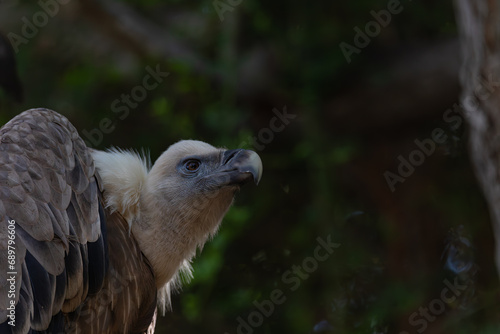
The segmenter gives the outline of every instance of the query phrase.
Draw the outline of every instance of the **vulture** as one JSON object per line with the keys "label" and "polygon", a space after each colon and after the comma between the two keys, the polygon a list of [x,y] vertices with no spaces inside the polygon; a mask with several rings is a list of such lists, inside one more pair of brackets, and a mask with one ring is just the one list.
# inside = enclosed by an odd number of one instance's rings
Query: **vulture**
{"label": "vulture", "polygon": [[238,189],[249,181],[259,182],[262,175],[262,163],[258,154],[250,150],[216,148],[202,141],[182,140],[168,147],[151,167],[146,155],[119,149],[101,151],[88,148],[73,125],[64,116],[47,109],[30,109],[13,118],[0,129],[0,333],[153,333],[158,309],[163,312],[170,307],[170,293],[180,286],[181,279],[191,277],[191,260],[208,239],[215,234]]}

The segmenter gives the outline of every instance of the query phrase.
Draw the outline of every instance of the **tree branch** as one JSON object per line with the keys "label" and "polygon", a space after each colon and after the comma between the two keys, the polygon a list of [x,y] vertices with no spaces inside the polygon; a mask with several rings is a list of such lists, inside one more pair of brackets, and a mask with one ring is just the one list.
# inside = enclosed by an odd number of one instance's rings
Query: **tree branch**
{"label": "tree branch", "polygon": [[106,33],[139,56],[144,57],[148,55],[155,55],[184,63],[194,70],[208,76],[217,79],[221,79],[222,74],[215,70],[214,66],[205,59],[179,41],[174,35],[170,33],[164,28],[154,24],[148,19],[141,16],[124,3],[111,0],[103,0],[99,1],[91,0],[80,0],[82,11],[86,17],[100,26]]}
{"label": "tree branch", "polygon": [[500,78],[500,41],[498,33],[500,29],[500,8],[498,1],[478,0],[456,0],[457,18],[462,45],[463,59],[463,65],[460,77],[463,88],[462,101],[470,128],[470,150],[475,172],[488,203],[496,241],[496,264],[498,272],[500,272],[500,90],[498,90]]}

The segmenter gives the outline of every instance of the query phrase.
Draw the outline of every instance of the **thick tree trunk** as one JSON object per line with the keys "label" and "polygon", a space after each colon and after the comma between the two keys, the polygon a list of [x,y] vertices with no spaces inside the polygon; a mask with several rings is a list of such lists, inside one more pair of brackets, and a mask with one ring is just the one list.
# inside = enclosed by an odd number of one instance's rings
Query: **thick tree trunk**
{"label": "thick tree trunk", "polygon": [[460,78],[463,88],[462,99],[461,99],[465,117],[468,121],[471,158],[476,174],[488,203],[496,242],[496,261],[497,271],[500,272],[500,0],[455,0],[458,26],[462,45],[463,63]]}

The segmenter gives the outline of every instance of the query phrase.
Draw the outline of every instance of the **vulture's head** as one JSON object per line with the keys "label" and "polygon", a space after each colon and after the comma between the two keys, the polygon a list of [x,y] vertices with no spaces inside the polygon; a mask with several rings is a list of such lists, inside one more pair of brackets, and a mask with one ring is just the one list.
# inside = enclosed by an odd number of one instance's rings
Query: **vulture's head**
{"label": "vulture's head", "polygon": [[239,187],[248,181],[252,180],[258,183],[262,173],[262,164],[259,157],[255,152],[248,150],[228,150],[216,148],[204,142],[189,140],[185,140],[173,145],[158,158],[150,172],[147,182],[148,200],[164,201],[172,212],[196,218],[200,213],[218,215],[220,219],[231,203],[234,193]]}
{"label": "vulture's head", "polygon": [[132,235],[136,238],[143,252],[153,266],[158,287],[169,281],[183,263],[190,260],[195,254],[197,247],[202,247],[206,240],[215,233],[223,217],[231,205],[235,193],[241,186],[249,181],[259,182],[262,174],[262,163],[256,152],[241,149],[229,150],[214,147],[201,141],[185,140],[172,145],[161,155],[150,169],[147,163],[135,153],[115,150],[107,152],[94,151],[94,159],[103,183],[105,196],[108,206],[122,214],[131,226]]}

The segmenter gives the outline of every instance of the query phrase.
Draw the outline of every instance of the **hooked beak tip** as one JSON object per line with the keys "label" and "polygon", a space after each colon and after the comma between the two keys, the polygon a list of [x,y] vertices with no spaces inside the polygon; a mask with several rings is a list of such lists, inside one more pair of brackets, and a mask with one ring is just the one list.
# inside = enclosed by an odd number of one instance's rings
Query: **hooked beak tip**
{"label": "hooked beak tip", "polygon": [[237,173],[232,175],[232,182],[238,183],[247,181],[250,179],[250,175],[257,186],[262,178],[263,169],[263,165],[261,159],[257,153],[250,150],[238,149],[236,150],[229,150],[224,153],[225,157],[224,164],[228,169],[230,171],[234,171]]}

